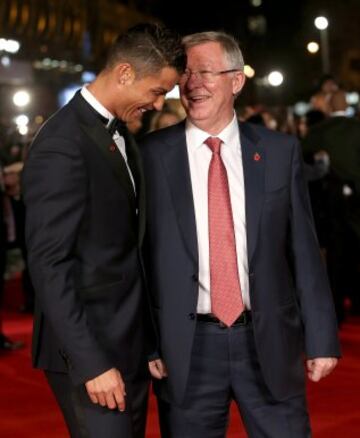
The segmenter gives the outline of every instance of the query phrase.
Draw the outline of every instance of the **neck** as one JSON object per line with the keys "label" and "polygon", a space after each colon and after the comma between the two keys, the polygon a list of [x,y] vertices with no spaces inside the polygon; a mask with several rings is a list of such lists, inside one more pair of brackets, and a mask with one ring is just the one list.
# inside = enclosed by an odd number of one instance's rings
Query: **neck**
{"label": "neck", "polygon": [[189,117],[189,121],[198,128],[206,132],[212,136],[216,136],[220,133],[230,124],[233,119],[234,115],[233,111],[226,119],[219,120],[218,122],[214,123],[212,123],[208,120],[194,120]]}

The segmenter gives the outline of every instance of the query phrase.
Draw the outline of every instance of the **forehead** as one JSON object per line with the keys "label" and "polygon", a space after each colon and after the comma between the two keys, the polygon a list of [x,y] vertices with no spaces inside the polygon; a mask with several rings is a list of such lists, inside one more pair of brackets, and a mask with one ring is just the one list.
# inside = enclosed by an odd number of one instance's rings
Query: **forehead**
{"label": "forehead", "polygon": [[225,52],[219,42],[207,42],[188,48],[186,52],[187,56],[187,65],[188,67],[194,64],[208,65],[223,64],[226,62]]}

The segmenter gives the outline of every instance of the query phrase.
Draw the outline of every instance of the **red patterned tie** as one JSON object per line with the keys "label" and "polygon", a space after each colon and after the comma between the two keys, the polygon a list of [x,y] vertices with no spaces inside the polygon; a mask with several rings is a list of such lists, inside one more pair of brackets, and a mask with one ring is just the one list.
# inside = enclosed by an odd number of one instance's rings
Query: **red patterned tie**
{"label": "red patterned tie", "polygon": [[208,183],[209,238],[210,258],[210,288],[212,313],[227,326],[231,326],[244,310],[238,271],[234,227],[228,181],[226,169],[220,155],[221,145],[221,140],[216,137],[210,137],[204,142],[213,153],[209,168]]}

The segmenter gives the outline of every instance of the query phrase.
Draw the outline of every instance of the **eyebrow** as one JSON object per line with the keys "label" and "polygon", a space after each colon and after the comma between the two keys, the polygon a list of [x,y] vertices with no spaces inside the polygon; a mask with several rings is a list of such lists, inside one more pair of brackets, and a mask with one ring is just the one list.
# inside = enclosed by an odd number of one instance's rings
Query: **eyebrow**
{"label": "eyebrow", "polygon": [[152,89],[152,91],[161,93],[165,94],[169,91],[164,88],[160,87],[156,87]]}

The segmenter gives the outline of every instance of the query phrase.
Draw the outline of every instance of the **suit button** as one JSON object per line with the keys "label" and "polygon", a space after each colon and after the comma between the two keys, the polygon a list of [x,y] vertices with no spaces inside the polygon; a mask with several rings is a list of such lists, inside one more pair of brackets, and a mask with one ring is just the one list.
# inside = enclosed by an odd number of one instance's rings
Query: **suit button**
{"label": "suit button", "polygon": [[195,318],[195,314],[193,313],[189,313],[188,317],[189,317],[190,320],[194,320]]}
{"label": "suit button", "polygon": [[198,275],[197,274],[193,274],[192,276],[192,280],[195,282],[198,282]]}

